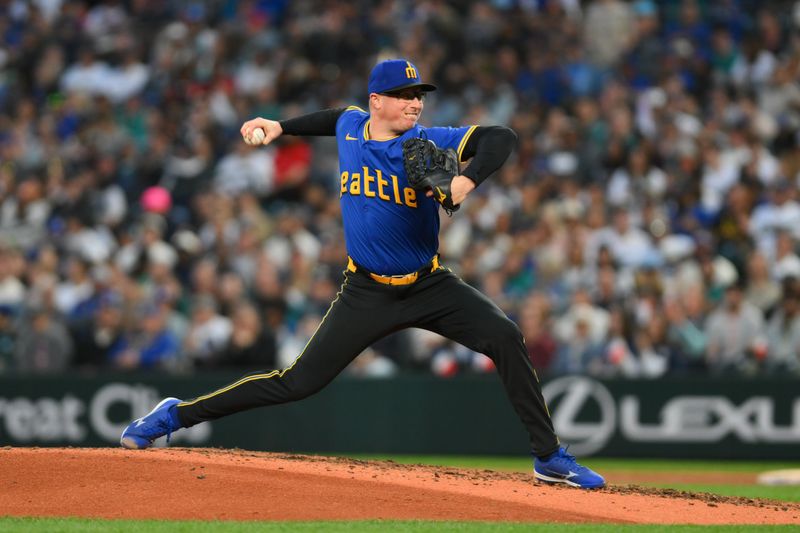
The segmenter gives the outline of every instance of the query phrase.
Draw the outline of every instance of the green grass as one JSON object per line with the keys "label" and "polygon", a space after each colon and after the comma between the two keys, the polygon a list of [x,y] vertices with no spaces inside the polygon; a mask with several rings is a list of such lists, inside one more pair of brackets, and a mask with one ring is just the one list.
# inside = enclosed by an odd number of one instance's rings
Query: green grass
{"label": "green grass", "polygon": [[[693,472],[730,472],[755,474],[769,470],[784,469],[800,469],[800,462],[737,461],[617,459],[589,458],[580,462],[604,474],[610,475],[617,471],[634,471],[645,474],[649,471],[654,473],[682,471]],[[421,464],[507,471],[532,472],[532,464],[528,458],[521,457],[443,456],[359,455],[351,457],[360,459],[389,460],[404,464]],[[671,488],[693,492],[707,492],[723,495],[800,502],[800,486],[728,485],[680,483],[638,482],[643,486]]]}
{"label": "green grass", "polygon": [[[604,471],[623,470],[668,471],[717,471],[755,473],[778,469],[800,469],[800,462],[693,460],[585,458],[580,460],[582,464]],[[477,456],[379,455],[368,455],[363,454],[348,456],[356,459],[373,460],[390,460],[403,464],[420,464],[526,472],[531,472],[532,466],[531,459],[527,457]]]}
{"label": "green grass", "polygon": [[588,532],[613,533],[665,532],[674,533],[716,531],[720,532],[789,531],[797,526],[667,526],[600,524],[583,525],[573,524],[521,524],[499,523],[410,521],[296,522],[239,522],[165,521],[90,520],[82,519],[4,518],[0,517],[0,531],[7,533],[45,532],[50,533],[130,533],[241,533],[261,532],[274,533],[284,532],[367,533],[400,532],[406,533],[441,532],[475,533],[480,532],[503,533],[530,532],[577,533]]}
{"label": "green grass", "polygon": [[684,491],[695,492],[701,492],[717,494],[725,496],[737,496],[751,498],[760,498],[792,502],[800,502],[800,487],[796,486],[775,486],[753,485],[730,485],[708,484],[680,483],[638,483],[638,485],[652,487],[672,488]]}
{"label": "green grass", "polygon": [[594,467],[609,470],[639,470],[662,471],[705,471],[751,473],[759,473],[764,471],[782,469],[800,469],[800,462],[756,461],[693,460],[678,460],[656,459],[649,460],[629,459],[607,459],[597,458],[584,461]]}

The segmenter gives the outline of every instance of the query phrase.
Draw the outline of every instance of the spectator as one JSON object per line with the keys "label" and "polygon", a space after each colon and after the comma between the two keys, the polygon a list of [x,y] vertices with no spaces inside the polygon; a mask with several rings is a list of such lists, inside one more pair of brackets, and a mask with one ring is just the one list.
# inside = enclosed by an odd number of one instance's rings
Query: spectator
{"label": "spectator", "polygon": [[19,251],[0,245],[0,305],[10,306],[12,308],[20,308],[26,297],[26,287],[22,282],[19,275]]}
{"label": "spectator", "polygon": [[800,223],[800,204],[793,199],[793,186],[783,179],[774,183],[769,187],[766,201],[754,208],[749,219],[749,229],[760,250],[771,258],[775,258],[775,251],[777,232],[782,231],[792,232],[796,237],[800,237],[800,231],[798,227]]}
{"label": "spectator", "polygon": [[644,148],[640,147],[630,153],[626,166],[615,170],[612,174],[608,184],[607,200],[613,206],[634,206],[640,211],[645,200],[651,200],[660,201],[665,193],[667,185],[667,177],[664,171],[652,165]]}
{"label": "spectator", "polygon": [[18,182],[13,194],[6,197],[0,205],[0,227],[5,238],[19,246],[31,247],[44,238],[45,225],[51,212],[51,204],[44,196],[44,188],[39,178],[35,176],[28,176]]}
{"label": "spectator", "polygon": [[133,227],[130,241],[122,244],[115,257],[115,265],[128,274],[133,274],[137,275],[143,272],[147,266],[149,249],[155,245],[155,255],[160,257],[170,253],[166,251],[171,248],[163,242],[163,237],[167,230],[167,222],[162,216],[152,213],[148,213],[142,217],[140,224]]}
{"label": "spectator", "polygon": [[0,374],[7,374],[15,370],[15,356],[16,330],[14,322],[14,309],[7,305],[0,305]]}
{"label": "spectator", "polygon": [[111,78],[111,73],[109,67],[104,62],[97,60],[96,56],[92,48],[85,46],[79,52],[78,57],[78,61],[67,68],[61,78],[61,88],[68,93],[84,93],[90,95],[96,95],[103,94],[106,86],[107,80]]}
{"label": "spectator", "polygon": [[741,283],[733,283],[726,289],[723,303],[712,312],[707,321],[705,329],[708,341],[706,358],[709,369],[716,374],[749,370],[752,364],[754,352],[762,349],[764,331],[763,316],[757,308],[744,300]]}
{"label": "spectator", "polygon": [[73,354],[73,342],[65,326],[46,308],[36,306],[27,309],[19,329],[15,345],[15,367],[20,373],[43,374],[55,374],[64,372],[69,368]]}
{"label": "spectator", "polygon": [[219,286],[219,277],[217,261],[210,257],[206,257],[201,259],[194,264],[194,268],[191,274],[191,290],[194,295],[206,295],[211,296],[215,295]]}
{"label": "spectator", "polygon": [[265,196],[274,190],[275,174],[275,156],[272,149],[254,149],[237,139],[231,143],[229,153],[220,160],[214,171],[214,184],[216,191],[231,196],[237,196],[247,192],[255,193],[260,196]]}
{"label": "spectator", "polygon": [[773,279],[770,275],[769,268],[769,263],[765,255],[759,252],[755,252],[750,257],[748,263],[748,281],[745,296],[747,301],[757,307],[766,316],[770,314],[778,303],[784,293],[780,284]]}
{"label": "spectator", "polygon": [[589,361],[586,370],[589,374],[600,377],[608,377],[621,376],[634,377],[637,372],[636,358],[630,337],[631,333],[631,322],[624,309],[617,306],[609,309],[609,329],[600,352],[596,357]]}
{"label": "spectator", "polygon": [[777,280],[782,280],[788,277],[800,278],[800,258],[795,251],[795,240],[791,233],[787,230],[782,230],[777,232],[777,238],[775,248],[773,278]]}
{"label": "spectator", "polygon": [[766,338],[767,348],[763,363],[767,372],[774,374],[783,374],[787,373],[796,374],[800,369],[800,294],[798,293],[796,280],[788,278],[784,284],[784,294],[779,307],[768,322],[766,330]]}
{"label": "spectator", "polygon": [[591,357],[597,356],[608,333],[609,323],[609,312],[592,305],[588,291],[580,289],[573,294],[571,304],[566,313],[556,321],[554,329],[556,336],[563,345],[567,347],[558,357],[558,366],[560,370],[574,372],[585,366]]}
{"label": "spectator", "polygon": [[604,67],[615,63],[628,45],[631,37],[631,30],[633,26],[633,15],[628,4],[618,0],[600,0],[589,5],[586,16],[584,29],[587,50],[591,52],[591,58],[594,63]]}
{"label": "spectator", "polygon": [[229,343],[233,327],[230,319],[218,313],[218,303],[212,295],[197,295],[192,302],[191,322],[184,341],[184,351],[191,361],[201,361],[209,358],[225,348]]}
{"label": "spectator", "polygon": [[55,287],[53,297],[55,309],[65,316],[69,316],[77,307],[81,303],[93,296],[94,290],[94,284],[89,274],[89,265],[84,261],[77,257],[72,257],[67,259],[66,268],[66,280]]}
{"label": "spectator", "polygon": [[[707,338],[702,326],[702,321],[697,319],[692,320],[691,313],[687,312],[686,308],[692,309],[692,304],[688,305],[675,299],[668,299],[665,303],[665,317],[668,324],[667,335],[667,341],[672,348],[668,365],[671,372],[680,374],[689,373],[700,373],[705,370],[705,363],[704,356],[707,345]],[[700,291],[694,291],[693,294],[701,294]]]}
{"label": "spectator", "polygon": [[640,367],[639,376],[646,378],[656,378],[666,373],[670,361],[673,357],[672,347],[668,339],[668,323],[665,317],[659,314],[653,314],[645,328],[637,333],[636,345]]}
{"label": "spectator", "polygon": [[218,289],[216,292],[217,299],[219,303],[221,313],[226,316],[234,317],[240,303],[246,299],[246,289],[243,279],[237,274],[233,272],[225,272],[220,275]]}
{"label": "spectator", "polygon": [[557,341],[552,331],[551,305],[546,295],[539,293],[533,293],[528,298],[523,307],[519,322],[531,362],[536,370],[544,375],[550,375],[554,370],[558,346]]}
{"label": "spectator", "polygon": [[573,312],[569,338],[563,338],[556,362],[557,373],[581,373],[586,369],[596,368],[595,362],[602,359],[602,344],[592,332],[592,325],[593,319],[591,310],[586,307],[580,307]]}
{"label": "spectator", "polygon": [[257,309],[253,304],[240,300],[232,314],[232,330],[226,346],[214,353],[206,359],[197,359],[197,365],[203,368],[236,368],[269,369],[276,368],[276,341],[274,333],[266,326]]}
{"label": "spectator", "polygon": [[177,368],[182,363],[179,359],[180,353],[180,343],[176,336],[166,326],[166,315],[162,309],[151,303],[144,303],[137,312],[134,318],[135,322],[114,345],[109,351],[112,365],[119,369],[128,370],[140,369],[144,370]]}
{"label": "spectator", "polygon": [[590,238],[589,246],[594,250],[592,255],[596,257],[600,247],[607,247],[615,262],[627,267],[635,267],[640,266],[649,261],[658,253],[653,245],[652,240],[648,234],[631,223],[629,210],[625,207],[616,207],[613,216],[613,226],[604,228],[594,233]]}
{"label": "spectator", "polygon": [[716,216],[722,208],[725,196],[738,179],[739,169],[733,154],[723,151],[720,147],[710,143],[704,150],[704,165],[701,186],[702,195],[701,204],[706,214],[711,217]]}
{"label": "spectator", "polygon": [[122,348],[124,329],[124,302],[121,294],[109,290],[101,296],[99,306],[91,318],[76,324],[70,329],[75,342],[75,366],[82,369],[101,368],[108,368],[113,359],[112,355],[120,352]]}

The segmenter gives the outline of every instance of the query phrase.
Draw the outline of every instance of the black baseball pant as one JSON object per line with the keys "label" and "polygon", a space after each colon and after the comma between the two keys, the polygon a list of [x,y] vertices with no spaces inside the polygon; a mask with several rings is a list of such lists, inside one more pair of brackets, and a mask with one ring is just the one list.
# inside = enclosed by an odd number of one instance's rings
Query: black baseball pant
{"label": "black baseball pant", "polygon": [[185,427],[253,408],[285,403],[305,398],[319,391],[335,378],[362,351],[384,336],[405,328],[416,327],[436,332],[492,359],[498,371],[511,402],[530,435],[532,451],[536,456],[545,456],[555,451],[559,445],[535,372],[528,357],[520,330],[492,301],[436,262],[435,267],[422,270],[417,281],[407,285],[387,285],[374,280],[360,268],[345,272],[345,280],[339,293],[316,331],[300,355],[285,369],[250,374],[223,388],[178,405],[178,416]]}

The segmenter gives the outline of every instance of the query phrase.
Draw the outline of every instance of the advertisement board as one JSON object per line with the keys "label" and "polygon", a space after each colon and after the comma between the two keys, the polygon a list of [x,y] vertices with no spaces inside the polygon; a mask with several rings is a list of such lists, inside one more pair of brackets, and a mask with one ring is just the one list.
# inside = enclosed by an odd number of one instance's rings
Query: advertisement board
{"label": "advertisement board", "polygon": [[[257,450],[330,453],[490,454],[523,454],[529,451],[527,435],[515,415],[496,376],[469,376],[445,380],[426,376],[411,376],[383,380],[340,378],[320,393],[301,402],[252,410],[174,433],[171,445],[236,447]],[[800,388],[796,380],[695,379],[646,381],[600,381],[584,376],[562,376],[542,384],[558,434],[574,454],[634,457],[756,458],[800,459]],[[143,414],[167,394],[187,399],[224,385],[238,376],[201,375],[186,377],[148,375],[68,376],[46,377],[0,377],[0,445],[23,446],[115,446],[123,427],[132,419]]]}

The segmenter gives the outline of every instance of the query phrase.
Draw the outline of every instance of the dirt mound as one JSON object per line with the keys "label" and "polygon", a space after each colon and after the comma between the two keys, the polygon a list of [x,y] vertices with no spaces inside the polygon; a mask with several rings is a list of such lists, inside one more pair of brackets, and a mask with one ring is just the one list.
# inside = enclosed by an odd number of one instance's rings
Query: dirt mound
{"label": "dirt mound", "polygon": [[309,520],[412,519],[548,522],[675,523],[706,524],[800,524],[800,505],[743,498],[732,498],[629,486],[612,486],[598,492],[539,485],[527,474],[398,464],[390,461],[361,461],[336,458],[225,450],[176,448],[129,451],[120,449],[54,448],[5,448],[0,448],[0,516],[70,516],[112,518],[250,520]]}

